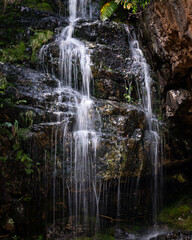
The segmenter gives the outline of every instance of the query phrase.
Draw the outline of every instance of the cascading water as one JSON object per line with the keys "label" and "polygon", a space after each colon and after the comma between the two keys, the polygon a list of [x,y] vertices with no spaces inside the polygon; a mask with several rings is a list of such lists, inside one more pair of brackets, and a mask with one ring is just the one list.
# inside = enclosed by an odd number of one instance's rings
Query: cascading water
{"label": "cascading water", "polygon": [[141,85],[139,90],[137,91],[141,93],[139,96],[142,96],[142,100],[145,111],[146,118],[147,122],[147,126],[146,131],[151,137],[150,143],[151,141],[150,148],[150,158],[152,165],[153,185],[152,190],[153,188],[153,194],[152,199],[153,205],[152,209],[153,215],[153,221],[155,227],[157,223],[157,211],[159,198],[160,186],[159,181],[162,182],[159,178],[160,174],[159,173],[159,168],[161,165],[159,157],[159,149],[160,139],[159,132],[158,121],[153,114],[152,110],[151,91],[151,86],[152,80],[150,76],[150,73],[149,66],[147,63],[143,53],[139,46],[139,42],[136,40],[136,36],[134,31],[132,35],[128,27],[126,27],[128,34],[129,43],[133,58],[133,67],[137,68],[142,71],[144,81],[144,85]]}
{"label": "cascading water", "polygon": [[[90,82],[92,78],[91,67],[91,62],[88,50],[84,43],[73,37],[74,30],[79,18],[91,17],[91,3],[84,0],[69,0],[69,25],[58,34],[54,43],[59,48],[58,70],[46,63],[48,57],[53,60],[50,48],[54,45],[49,44],[42,47],[40,51],[40,58],[44,72],[58,73],[56,79],[58,86],[55,92],[58,95],[57,100],[50,111],[56,116],[56,122],[53,123],[52,140],[52,151],[51,158],[54,159],[53,164],[53,178],[52,207],[53,211],[52,218],[53,225],[55,228],[57,219],[63,218],[65,223],[65,227],[71,230],[76,235],[83,232],[98,230],[99,224],[99,213],[102,217],[111,216],[115,218],[127,217],[130,212],[134,214],[136,208],[137,194],[137,189],[139,188],[140,178],[143,168],[143,162],[139,165],[136,184],[129,178],[125,180],[124,176],[119,172],[114,175],[112,180],[104,180],[105,170],[102,170],[98,175],[97,166],[98,157],[97,152],[99,137],[102,133],[96,131],[96,122],[100,122],[100,117],[96,110],[95,103],[90,96]],[[138,97],[142,96],[142,108],[144,108],[147,125],[145,131],[150,137],[150,157],[153,167],[152,169],[154,182],[153,187],[153,220],[155,225],[157,212],[159,184],[158,173],[159,162],[158,155],[159,142],[158,127],[158,122],[154,117],[152,112],[151,95],[151,79],[148,66],[136,38],[126,29],[128,33],[130,47],[132,55],[132,61],[131,72],[139,69],[142,80],[140,83],[136,83],[138,88]],[[56,210],[58,202],[64,206],[59,216]],[[117,134],[117,139],[116,147],[122,147],[117,143],[122,141],[121,135]],[[116,151],[121,155],[120,162],[124,153]],[[58,182],[62,181],[62,189]],[[117,121],[122,121],[119,116]],[[114,156],[118,159],[118,153]],[[125,201],[130,202],[125,205]],[[61,163],[58,159],[62,159]]]}
{"label": "cascading water", "polygon": [[[63,192],[62,201],[66,202],[65,189],[68,188],[67,198],[68,202],[69,214],[74,232],[78,231],[78,224],[83,225],[86,229],[88,222],[88,216],[99,216],[99,200],[100,192],[97,188],[101,189],[101,183],[97,187],[96,164],[96,152],[98,140],[98,134],[96,133],[94,124],[97,118],[93,109],[94,102],[90,97],[90,81],[92,77],[91,70],[91,62],[89,54],[85,44],[73,37],[73,33],[76,22],[79,18],[91,17],[91,2],[82,0],[69,0],[69,25],[62,30],[61,34],[59,34],[55,42],[59,47],[59,76],[57,93],[58,99],[54,113],[59,116],[54,138],[55,140],[53,182],[53,225],[55,225],[55,213],[56,203],[55,199],[57,194],[56,186],[57,164],[57,156],[58,152],[57,147],[57,140],[58,126],[62,125],[63,133],[63,137],[61,146],[63,157],[62,169],[63,175]],[[49,71],[44,60],[50,45],[42,46],[40,53],[40,59],[44,70]],[[59,109],[67,107],[68,111],[67,114],[62,113]],[[71,131],[70,129],[71,118],[75,120]],[[66,177],[63,172],[70,172]],[[64,100],[67,94],[68,101]],[[98,225],[98,219],[94,222]]]}

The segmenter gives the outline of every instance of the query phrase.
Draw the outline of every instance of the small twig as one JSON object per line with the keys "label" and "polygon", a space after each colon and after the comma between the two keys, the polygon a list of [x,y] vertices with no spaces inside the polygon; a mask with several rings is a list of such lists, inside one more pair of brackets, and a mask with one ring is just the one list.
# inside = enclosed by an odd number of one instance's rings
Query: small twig
{"label": "small twig", "polygon": [[118,219],[114,219],[108,216],[100,215],[100,217],[108,219],[115,222],[124,222],[126,220]]}

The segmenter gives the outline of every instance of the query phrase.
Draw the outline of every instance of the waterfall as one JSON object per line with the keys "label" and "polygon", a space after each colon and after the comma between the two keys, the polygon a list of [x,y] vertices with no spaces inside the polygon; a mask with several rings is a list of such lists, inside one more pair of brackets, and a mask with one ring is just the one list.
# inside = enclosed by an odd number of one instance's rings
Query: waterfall
{"label": "waterfall", "polygon": [[[97,156],[97,150],[104,141],[103,138],[104,133],[100,133],[100,116],[96,109],[96,103],[91,96],[90,86],[92,78],[91,65],[89,50],[84,43],[74,37],[75,28],[79,18],[84,19],[91,18],[91,2],[87,0],[69,0],[69,23],[55,38],[54,42],[43,46],[40,51],[39,56],[42,65],[42,69],[46,72],[51,72],[58,85],[55,91],[57,99],[51,106],[50,110],[54,116],[52,132],[51,139],[51,155],[53,171],[52,178],[53,188],[52,193],[52,221],[54,229],[58,224],[57,221],[63,220],[65,228],[70,229],[75,236],[91,231],[93,233],[99,230],[101,216],[107,219],[114,218],[128,217],[137,211],[137,201],[140,202],[140,197],[137,193],[144,164],[142,161],[136,171],[139,176],[135,178],[135,172],[126,179],[119,168],[120,172],[105,181],[106,169],[111,168],[107,161],[109,160],[120,165],[123,160],[124,149],[121,145],[121,141],[125,140],[129,141],[132,133],[127,139],[119,133],[116,137],[115,147],[118,149],[113,157],[118,159],[108,159],[104,162],[107,155],[103,156]],[[150,159],[152,164],[153,186],[153,194],[152,198],[153,204],[153,221],[156,225],[157,210],[158,206],[159,176],[159,159],[158,154],[160,138],[158,132],[158,122],[152,111],[151,94],[151,86],[152,80],[150,76],[150,70],[134,34],[132,35],[127,27],[130,48],[132,56],[131,60],[132,64],[131,70],[135,76],[141,76],[142,81],[136,82],[138,97],[142,99],[142,108],[145,112],[146,126],[145,134],[150,141]],[[51,52],[53,47],[57,47],[59,57],[54,59]],[[64,206],[58,215],[57,208],[58,201]],[[102,112],[105,108],[104,104],[111,104],[104,100]],[[136,128],[135,133],[138,131],[139,137],[143,133]],[[48,157],[45,153],[45,162],[47,165]],[[131,95],[131,82],[129,88],[129,95]],[[101,168],[96,165],[100,161]],[[47,58],[52,60],[47,64]],[[140,72],[135,74],[135,69]],[[119,116],[117,121],[122,121]],[[57,65],[53,63],[58,60]],[[101,171],[102,163],[104,167]],[[113,108],[113,102],[110,106]]]}
{"label": "waterfall", "polygon": [[[153,219],[153,223],[155,227],[157,224],[157,212],[160,188],[159,183],[159,178],[161,175],[159,172],[160,163],[159,154],[159,147],[160,141],[158,121],[155,117],[152,111],[151,85],[152,81],[150,74],[150,69],[148,64],[141,49],[140,50],[138,39],[137,41],[135,31],[131,34],[129,29],[127,26],[126,29],[128,34],[128,38],[133,59],[133,69],[139,67],[143,75],[144,85],[142,84],[138,90],[139,94],[137,95],[142,96],[142,101],[145,112],[147,124],[147,129],[146,131],[149,136],[150,134],[150,158],[152,166],[152,174],[153,178],[152,189],[153,194],[152,199],[153,207],[152,205]],[[139,176],[138,179],[139,182]]]}
{"label": "waterfall", "polygon": [[[94,112],[94,103],[90,96],[90,80],[92,79],[91,66],[91,62],[88,50],[84,43],[73,37],[73,34],[76,22],[79,18],[91,17],[91,1],[83,0],[69,0],[69,25],[62,30],[61,34],[58,35],[55,42],[59,47],[59,72],[58,87],[56,91],[58,95],[58,99],[54,113],[58,116],[58,126],[56,126],[54,140],[55,138],[53,153],[54,151],[53,189],[53,212],[57,205],[55,199],[57,194],[56,185],[56,177],[58,169],[57,164],[57,160],[58,148],[57,150],[58,129],[61,124],[63,131],[63,135],[61,147],[63,156],[62,169],[63,174],[62,178],[63,184],[62,202],[66,202],[65,189],[68,189],[67,198],[70,217],[74,232],[78,233],[78,226],[81,224],[86,230],[90,215],[96,217],[95,225],[99,225],[98,221],[99,211],[99,202],[101,187],[102,183],[98,181],[96,174],[96,156],[97,146],[99,139],[98,134],[95,130],[95,121],[97,117]],[[42,47],[40,51],[40,59],[44,70],[48,72],[48,68],[45,63],[45,57],[48,53],[49,45]],[[60,111],[63,107],[67,107],[68,111],[66,114]],[[56,217],[54,211],[53,214],[53,225],[55,225]],[[72,129],[69,129],[73,118]],[[65,175],[66,168],[69,174]],[[65,217],[63,212],[63,219]]]}

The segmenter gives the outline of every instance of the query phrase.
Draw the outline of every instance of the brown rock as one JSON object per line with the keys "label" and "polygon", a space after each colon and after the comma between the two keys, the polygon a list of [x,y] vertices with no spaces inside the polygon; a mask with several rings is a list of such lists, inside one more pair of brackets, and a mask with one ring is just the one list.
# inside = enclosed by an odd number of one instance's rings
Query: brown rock
{"label": "brown rock", "polygon": [[140,18],[139,25],[140,41],[141,39],[143,45],[145,45],[144,50],[147,59],[157,74],[157,78],[160,84],[160,88],[164,101],[163,110],[167,119],[167,125],[169,134],[167,136],[169,144],[168,150],[165,155],[170,159],[183,159],[190,158],[192,151],[192,147],[191,143],[192,135],[192,96],[192,76],[191,72],[192,66],[192,0],[152,0]]}
{"label": "brown rock", "polygon": [[13,232],[15,229],[14,222],[12,218],[8,219],[6,223],[3,227],[4,229],[10,232]]}
{"label": "brown rock", "polygon": [[171,117],[175,115],[180,106],[188,99],[190,95],[189,91],[182,89],[178,89],[180,90],[171,90],[167,92],[166,101],[166,113],[167,117]]}
{"label": "brown rock", "polygon": [[[160,0],[162,1],[156,0],[151,2],[150,6],[146,10],[140,22],[140,30],[142,38],[148,41],[147,46],[151,51],[152,55],[151,58],[156,57],[160,58],[160,60],[167,64],[171,67],[170,71],[173,77],[175,76],[184,77],[189,74],[189,70],[192,66],[192,2],[189,0]],[[161,71],[164,66],[161,62],[160,64],[160,71],[161,75],[167,71]],[[166,85],[165,82],[161,82],[163,89]],[[168,73],[167,76],[163,76],[169,80]]]}

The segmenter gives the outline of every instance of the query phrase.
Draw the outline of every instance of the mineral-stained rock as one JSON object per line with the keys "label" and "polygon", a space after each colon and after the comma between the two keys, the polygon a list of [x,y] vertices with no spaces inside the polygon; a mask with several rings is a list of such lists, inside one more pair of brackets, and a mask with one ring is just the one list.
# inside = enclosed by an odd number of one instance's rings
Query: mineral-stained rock
{"label": "mineral-stained rock", "polygon": [[167,118],[169,129],[168,142],[169,142],[172,153],[166,156],[175,160],[176,154],[173,153],[180,148],[180,155],[181,159],[185,159],[190,157],[192,152],[192,148],[190,148],[190,140],[192,136],[191,126],[192,126],[192,97],[192,75],[191,71],[192,67],[192,2],[189,0],[153,0],[148,6],[143,13],[139,23],[139,31],[140,39],[145,47],[144,50],[149,61],[157,73],[157,78],[160,84],[162,95],[164,98],[163,110]]}
{"label": "mineral-stained rock", "polygon": [[144,112],[140,109],[127,104],[120,104],[115,102],[109,101],[102,101],[102,103],[99,103],[99,111],[102,119],[101,124],[101,135],[100,142],[98,148],[98,155],[100,167],[100,174],[106,179],[121,175],[122,176],[139,176],[144,169],[146,161],[143,143],[142,140],[144,130],[145,122]]}
{"label": "mineral-stained rock", "polygon": [[[190,68],[192,67],[192,45],[191,47],[192,39],[192,4],[190,0],[185,1],[183,0],[161,0],[163,1],[154,0],[146,10],[144,14],[142,19],[140,31],[142,37],[145,41],[149,40],[148,46],[151,51],[152,57],[157,57],[161,59],[158,59],[165,62],[170,65],[171,75],[183,77],[187,76],[190,72]],[[161,72],[163,64],[160,64],[159,72]],[[168,81],[169,75],[165,77]],[[162,87],[166,87],[165,86],[162,82]]]}

